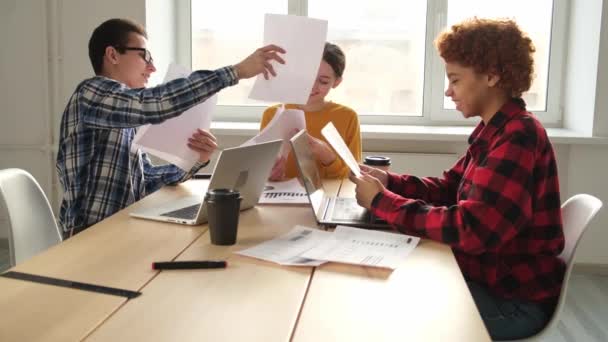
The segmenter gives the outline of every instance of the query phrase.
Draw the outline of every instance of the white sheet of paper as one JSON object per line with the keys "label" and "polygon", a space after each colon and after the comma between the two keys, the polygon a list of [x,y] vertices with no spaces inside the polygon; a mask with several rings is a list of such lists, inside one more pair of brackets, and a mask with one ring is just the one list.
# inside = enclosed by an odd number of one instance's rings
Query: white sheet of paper
{"label": "white sheet of paper", "polygon": [[360,176],[361,174],[359,166],[355,158],[335,127],[332,122],[329,122],[321,131],[322,134],[337,153],[350,169],[356,176]]}
{"label": "white sheet of paper", "polygon": [[285,61],[284,65],[273,60],[270,62],[278,75],[267,80],[262,75],[258,75],[248,98],[266,101],[299,104],[306,104],[314,83],[322,57],[323,48],[327,38],[327,21],[300,16],[290,15],[266,14],[264,22],[264,45],[275,44],[285,49],[286,53],[280,55]]}
{"label": "white sheet of paper", "polygon": [[299,266],[318,266],[326,262],[325,261],[313,260],[301,257],[301,254],[317,245],[328,236],[333,233],[313,228],[297,225],[288,233],[275,239],[269,240],[250,248],[235,252],[235,253],[284,265]]}
{"label": "white sheet of paper", "polygon": [[266,204],[308,204],[309,202],[308,196],[304,188],[295,177],[289,180],[281,182],[267,182],[266,187],[260,198],[259,203]]}
{"label": "white sheet of paper", "polygon": [[306,128],[305,116],[303,111],[298,109],[284,109],[284,106],[280,106],[277,110],[273,118],[265,128],[258,134],[241,145],[242,146],[247,146],[279,139],[283,139],[283,145],[281,151],[281,155],[286,155],[290,150],[284,147],[289,145],[289,140],[295,130],[299,131]]}
{"label": "white sheet of paper", "polygon": [[396,269],[407,257],[419,242],[420,238],[402,234],[370,230],[341,226],[337,226],[334,232],[330,236],[315,247],[310,249],[301,255],[305,258],[345,263]]}
{"label": "white sheet of paper", "polygon": [[[189,171],[199,159],[199,154],[187,147],[188,138],[199,128],[209,130],[213,112],[217,102],[217,95],[214,95],[205,101],[193,107],[176,117],[157,125],[147,125],[139,128],[133,141],[131,150],[134,152],[139,148],[146,152],[161,158],[177,166],[186,171]],[[191,72],[186,68],[172,63],[168,68],[164,81],[165,83],[174,79],[188,76]]]}

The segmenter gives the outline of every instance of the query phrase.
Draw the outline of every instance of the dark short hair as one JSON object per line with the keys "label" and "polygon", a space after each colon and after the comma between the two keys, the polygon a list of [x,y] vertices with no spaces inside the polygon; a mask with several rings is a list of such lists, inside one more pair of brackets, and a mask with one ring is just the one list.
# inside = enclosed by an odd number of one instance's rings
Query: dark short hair
{"label": "dark short hair", "polygon": [[326,42],[323,53],[323,60],[330,65],[334,72],[337,77],[340,78],[342,77],[345,67],[345,57],[344,53],[340,47],[332,43]]}
{"label": "dark short hair", "polygon": [[147,38],[147,34],[144,28],[140,25],[131,20],[115,18],[105,21],[94,30],[89,41],[89,57],[96,75],[102,73],[103,62],[103,58],[105,54],[105,49],[109,46],[126,46],[129,41],[129,33],[135,33]]}
{"label": "dark short hair", "polygon": [[505,19],[491,19],[471,18],[455,25],[438,36],[435,43],[440,56],[448,63],[457,63],[467,67],[471,67],[478,73],[493,73],[500,77],[497,86],[505,90],[510,96],[518,97],[530,88],[534,72],[534,64],[533,55],[535,48],[532,41],[518,26],[513,20]]}

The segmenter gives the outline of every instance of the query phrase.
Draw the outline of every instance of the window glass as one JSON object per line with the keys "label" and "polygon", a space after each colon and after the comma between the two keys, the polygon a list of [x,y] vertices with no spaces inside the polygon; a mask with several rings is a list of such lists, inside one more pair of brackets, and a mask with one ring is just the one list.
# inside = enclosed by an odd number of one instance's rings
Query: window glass
{"label": "window glass", "polygon": [[426,1],[412,0],[382,0],[354,2],[349,0],[308,0],[308,16],[328,20],[328,40],[338,45],[344,50],[346,57],[346,66],[342,84],[330,93],[331,99],[351,107],[361,114],[422,115],[422,106],[424,82],[424,72],[426,13]]}
{"label": "window glass", "polygon": [[[328,99],[352,107],[361,115],[364,123],[415,123],[453,122],[454,105],[450,99],[443,96],[447,82],[434,46],[429,44],[442,29],[444,24],[451,25],[470,17],[513,18],[535,43],[535,76],[531,88],[524,96],[530,110],[553,122],[559,122],[559,87],[561,75],[557,72],[563,61],[562,54],[551,57],[551,78],[553,83],[549,84],[549,56],[552,48],[551,39],[560,39],[553,42],[554,51],[561,52],[560,45],[566,30],[558,26],[552,29],[553,11],[565,11],[560,2],[549,0],[515,0],[508,2],[492,0],[385,0],[365,1],[335,0],[268,0],[261,2],[238,0],[227,0],[214,3],[212,12],[208,9],[208,1],[191,0],[192,69],[214,69],[238,62],[262,45],[264,14],[305,14],[309,17],[328,20],[328,41],[339,45],[346,54],[346,66],[343,82],[328,95]],[[273,104],[247,99],[254,82],[253,78],[219,92],[219,116],[239,120],[257,120],[263,107]],[[566,16],[558,16],[557,21],[566,20]],[[440,85],[445,80],[442,91]]]}
{"label": "window glass", "polygon": [[[229,0],[215,1],[210,8],[208,1],[200,0],[192,0],[191,6],[192,26],[192,70],[203,69],[213,69],[237,63],[263,45],[264,14],[268,13],[281,14],[287,14],[287,1],[283,0],[245,1],[239,0]],[[255,78],[246,80],[241,80],[238,86],[226,88],[218,94],[218,105],[266,105],[260,101],[247,99],[254,82]]]}
{"label": "window glass", "polygon": [[[522,30],[527,33],[534,43],[536,50],[534,57],[535,62],[534,66],[535,74],[530,90],[525,93],[523,97],[527,104],[527,109],[534,111],[545,111],[547,100],[547,87],[552,20],[553,0],[513,0],[508,2],[492,0],[448,0],[447,23],[448,27],[463,20],[474,16],[488,18],[507,18],[515,20]],[[454,109],[454,103],[448,98],[444,98],[444,109]],[[448,83],[446,78],[445,89]]]}

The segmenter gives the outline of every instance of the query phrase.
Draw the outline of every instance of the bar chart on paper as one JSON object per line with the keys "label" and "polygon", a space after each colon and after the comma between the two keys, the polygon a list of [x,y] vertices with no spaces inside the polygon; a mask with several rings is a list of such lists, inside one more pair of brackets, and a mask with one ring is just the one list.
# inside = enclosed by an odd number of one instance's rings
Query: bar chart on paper
{"label": "bar chart on paper", "polygon": [[268,182],[260,198],[259,203],[264,204],[305,204],[310,203],[306,192],[302,185],[301,186],[296,178],[282,182]]}

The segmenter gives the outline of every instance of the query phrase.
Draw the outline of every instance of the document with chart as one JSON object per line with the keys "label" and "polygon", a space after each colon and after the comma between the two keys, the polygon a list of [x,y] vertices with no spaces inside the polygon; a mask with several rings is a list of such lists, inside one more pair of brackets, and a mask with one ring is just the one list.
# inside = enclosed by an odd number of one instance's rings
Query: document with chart
{"label": "document with chart", "polygon": [[316,246],[331,233],[317,228],[313,228],[297,225],[289,233],[274,239],[267,241],[255,246],[235,253],[284,265],[295,266],[318,266],[326,262],[305,258],[301,256],[304,252]]}
{"label": "document with chart", "polygon": [[343,226],[337,226],[334,232],[325,239],[318,245],[302,254],[302,257],[312,259],[344,263],[396,269],[407,257],[419,242],[420,238],[403,234],[362,229]]}
{"label": "document with chart", "polygon": [[395,269],[405,261],[407,257],[417,245],[420,239],[412,236],[396,233],[376,231],[342,226],[337,226],[334,232],[323,231],[318,229],[297,225],[288,233],[275,239],[264,242],[258,245],[235,253],[284,265],[303,266],[317,266],[329,261],[375,267]]}
{"label": "document with chart", "polygon": [[309,202],[308,196],[304,188],[295,177],[289,180],[281,182],[267,182],[266,186],[259,200],[259,203],[264,204],[308,204]]}

